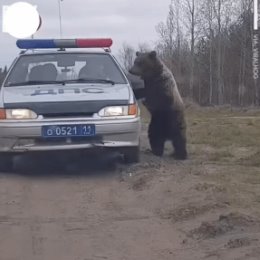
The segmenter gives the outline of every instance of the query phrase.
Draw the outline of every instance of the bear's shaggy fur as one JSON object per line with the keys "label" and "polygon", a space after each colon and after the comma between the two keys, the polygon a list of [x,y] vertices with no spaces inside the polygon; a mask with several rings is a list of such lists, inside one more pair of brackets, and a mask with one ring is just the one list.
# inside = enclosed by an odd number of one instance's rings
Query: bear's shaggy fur
{"label": "bear's shaggy fur", "polygon": [[166,140],[171,140],[173,146],[175,151],[174,155],[176,159],[187,159],[186,140],[186,125],[184,111],[184,105],[176,84],[173,74],[160,59],[155,51],[143,53],[137,52],[133,67],[129,71],[131,74],[139,76],[144,80],[144,90],[142,91],[136,92],[136,99],[145,98],[144,103],[151,115],[151,119],[148,132],[148,136],[153,154],[158,156],[162,156],[164,151],[164,145]]}

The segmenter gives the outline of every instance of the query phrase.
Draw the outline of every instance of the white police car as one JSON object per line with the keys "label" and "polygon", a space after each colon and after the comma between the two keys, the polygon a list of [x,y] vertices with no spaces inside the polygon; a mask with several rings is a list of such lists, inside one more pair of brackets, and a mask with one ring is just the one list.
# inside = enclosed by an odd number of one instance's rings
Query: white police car
{"label": "white police car", "polygon": [[[126,163],[138,162],[139,158],[140,126],[140,111],[130,84],[119,64],[111,53],[109,48],[112,44],[112,39],[80,39],[70,40],[62,39],[58,40],[40,39],[17,40],[17,46],[23,50],[13,63],[2,85],[0,95],[0,164],[2,169],[10,168],[13,155],[26,152],[68,150],[74,150],[92,148],[104,148],[115,149],[123,153]],[[95,50],[89,48],[100,48]]]}

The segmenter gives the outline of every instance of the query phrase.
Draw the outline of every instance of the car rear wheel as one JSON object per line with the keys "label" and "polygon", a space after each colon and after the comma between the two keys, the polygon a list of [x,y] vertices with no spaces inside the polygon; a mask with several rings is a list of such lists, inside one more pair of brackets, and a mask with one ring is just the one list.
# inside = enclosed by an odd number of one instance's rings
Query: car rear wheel
{"label": "car rear wheel", "polygon": [[140,160],[140,147],[138,146],[136,147],[129,147],[124,150],[124,162],[128,164],[134,163],[138,163]]}
{"label": "car rear wheel", "polygon": [[13,156],[9,154],[0,154],[0,172],[12,171],[13,169]]}

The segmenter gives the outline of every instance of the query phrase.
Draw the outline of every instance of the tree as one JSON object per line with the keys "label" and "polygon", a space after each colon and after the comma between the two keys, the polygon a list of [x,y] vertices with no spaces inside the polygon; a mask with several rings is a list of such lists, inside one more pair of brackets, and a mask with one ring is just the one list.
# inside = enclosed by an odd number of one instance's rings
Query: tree
{"label": "tree", "polygon": [[135,52],[134,48],[130,45],[126,43],[123,43],[122,47],[119,51],[119,58],[122,63],[123,66],[126,71],[128,71],[131,67],[133,64],[135,56]]}
{"label": "tree", "polygon": [[213,49],[214,31],[213,27],[214,19],[214,0],[205,0],[202,5],[202,9],[201,13],[203,17],[203,21],[202,21],[201,25],[203,32],[204,37],[205,37],[208,42],[209,46],[208,47],[209,52],[208,55],[209,77],[209,104],[212,105],[213,97]]}
{"label": "tree", "polygon": [[184,32],[183,23],[181,19],[182,15],[182,6],[179,0],[171,0],[169,7],[169,11],[165,22],[160,22],[156,27],[156,31],[158,34],[159,39],[155,47],[160,56],[173,73],[179,86],[181,92],[184,97],[189,96],[188,86],[189,76],[187,73],[189,69],[188,46],[187,41],[184,36]]}
{"label": "tree", "polygon": [[234,105],[240,105],[244,106],[259,102],[260,93],[260,89],[253,77],[253,67],[252,46],[258,43],[253,43],[253,35],[252,0],[237,0],[233,1],[225,0],[185,0],[182,2],[179,0],[171,0],[171,2],[166,22],[159,23],[156,28],[159,37],[156,49],[160,56],[176,76],[177,85],[182,86],[180,90],[182,95],[189,97],[203,105],[219,104],[221,105],[227,103]]}
{"label": "tree", "polygon": [[197,37],[199,33],[198,27],[199,21],[199,14],[198,12],[199,8],[199,4],[198,0],[185,0],[184,3],[183,7],[186,20],[185,19],[185,24],[189,32],[190,44],[190,54],[191,58],[190,59],[190,79],[189,86],[190,96],[193,100],[194,90],[194,76],[195,56],[195,46]]}
{"label": "tree", "polygon": [[176,46],[176,42],[175,40],[177,37],[175,24],[175,13],[174,9],[173,0],[171,0],[171,2],[169,6],[169,10],[167,18],[165,23],[161,22],[157,25],[156,30],[159,36],[160,41],[157,47],[161,50],[160,51],[162,57],[166,63],[170,68],[171,69],[173,69],[173,60],[174,50]]}
{"label": "tree", "polygon": [[148,43],[144,42],[140,43],[139,42],[137,50],[141,52],[147,52],[151,50],[151,48]]}
{"label": "tree", "polygon": [[250,21],[252,18],[251,10],[252,6],[252,1],[250,0],[241,0],[241,8],[243,12],[240,17],[241,25],[241,35],[240,37],[241,41],[240,60],[239,65],[240,63],[239,74],[239,105],[243,105],[244,100],[246,91],[246,74],[247,74],[246,70],[248,58],[248,40],[252,41],[251,29],[252,25]]}

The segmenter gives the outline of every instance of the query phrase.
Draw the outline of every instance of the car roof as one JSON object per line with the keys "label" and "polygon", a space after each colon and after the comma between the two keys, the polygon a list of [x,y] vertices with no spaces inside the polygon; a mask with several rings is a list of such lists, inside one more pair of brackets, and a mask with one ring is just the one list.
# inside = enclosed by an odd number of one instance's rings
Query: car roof
{"label": "car roof", "polygon": [[24,50],[20,52],[20,55],[27,55],[44,54],[65,54],[73,53],[96,54],[106,54],[111,55],[111,54],[110,50],[92,49],[81,48],[83,49],[76,48],[78,49],[58,49],[44,50],[32,49]]}

